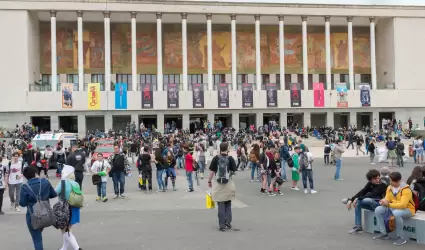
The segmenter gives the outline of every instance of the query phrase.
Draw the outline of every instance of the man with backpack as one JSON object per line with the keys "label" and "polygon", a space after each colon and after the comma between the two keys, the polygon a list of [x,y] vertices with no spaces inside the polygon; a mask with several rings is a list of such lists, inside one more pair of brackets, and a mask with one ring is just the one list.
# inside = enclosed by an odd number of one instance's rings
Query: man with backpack
{"label": "man with backpack", "polygon": [[394,160],[397,159],[397,155],[396,150],[395,151],[397,145],[396,141],[391,138],[393,137],[389,137],[387,142],[386,145],[386,146],[388,150],[388,158],[390,161],[390,166],[394,166]]}
{"label": "man with backpack", "polygon": [[404,149],[405,149],[404,145],[401,141],[400,138],[397,138],[396,150],[397,158],[397,165],[400,167],[404,167],[403,157],[404,155]]}
{"label": "man with backpack", "polygon": [[76,145],[75,144],[72,148],[72,153],[67,157],[66,158],[66,165],[70,165],[70,166],[74,167],[75,171],[74,173],[75,177],[75,181],[79,184],[81,190],[82,190],[82,186],[84,175],[83,173],[85,169],[86,160],[86,156],[84,152],[81,151],[83,150],[78,149]]}
{"label": "man with backpack", "polygon": [[229,156],[228,153],[229,148],[228,143],[222,142],[219,149],[221,154],[215,156],[212,160],[209,168],[210,172],[208,179],[208,186],[212,189],[212,180],[215,176],[216,181],[214,184],[214,188],[212,192],[212,200],[217,202],[218,207],[219,229],[221,231],[225,231],[232,228],[231,224],[232,220],[231,200],[235,198],[236,189],[234,184],[231,178],[232,174],[237,171],[236,163],[233,157]]}

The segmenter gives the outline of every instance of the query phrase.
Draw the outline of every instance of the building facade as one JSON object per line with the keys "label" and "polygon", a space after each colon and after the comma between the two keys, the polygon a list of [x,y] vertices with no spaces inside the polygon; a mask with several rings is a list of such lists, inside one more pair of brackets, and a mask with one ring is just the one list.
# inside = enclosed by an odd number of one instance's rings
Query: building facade
{"label": "building facade", "polygon": [[0,69],[4,91],[0,100],[0,126],[9,128],[27,121],[47,130],[62,129],[82,133],[94,129],[123,129],[128,122],[144,123],[162,129],[167,122],[174,121],[182,128],[189,128],[193,119],[221,120],[228,126],[238,128],[253,124],[260,126],[272,119],[283,125],[294,123],[313,126],[370,126],[374,119],[393,118],[405,122],[410,118],[422,127],[425,109],[420,101],[425,91],[422,79],[425,37],[425,4],[408,1],[401,6],[389,0],[385,3],[362,0],[335,1],[331,0],[313,1],[250,1],[222,0],[213,2],[192,0],[156,1],[91,1],[87,0],[69,1],[0,1],[0,26],[4,36],[0,41],[0,53],[4,61]]}

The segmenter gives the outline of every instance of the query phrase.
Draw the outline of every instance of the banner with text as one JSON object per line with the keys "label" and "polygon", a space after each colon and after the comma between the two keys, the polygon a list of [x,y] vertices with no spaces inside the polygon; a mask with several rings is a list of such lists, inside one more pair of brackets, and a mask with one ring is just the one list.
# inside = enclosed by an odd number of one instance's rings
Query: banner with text
{"label": "banner with text", "polygon": [[242,86],[242,107],[245,108],[252,108],[253,106],[253,87],[251,83],[243,83]]}
{"label": "banner with text", "polygon": [[204,97],[203,84],[201,83],[193,83],[192,86],[193,108],[204,108]]}
{"label": "banner with text", "polygon": [[336,84],[335,84],[337,92],[337,107],[340,108],[348,108],[348,100],[347,96],[348,92],[347,88],[346,83],[338,83]]}
{"label": "banner with text", "polygon": [[178,84],[174,83],[168,83],[168,88],[167,93],[168,99],[167,97],[168,108],[179,108],[179,88]]}
{"label": "banner with text", "polygon": [[115,109],[127,109],[127,83],[116,83],[115,86]]}
{"label": "banner with text", "polygon": [[324,107],[324,84],[320,82],[318,83],[313,83],[313,87],[314,101],[314,107]]}
{"label": "banner with text", "polygon": [[62,96],[62,103],[61,105],[63,109],[66,109],[73,108],[73,84],[63,83],[61,84]]}
{"label": "banner with text", "polygon": [[290,91],[291,95],[290,94],[291,107],[301,107],[302,103],[301,94],[300,84],[298,83],[291,83],[291,87]]}
{"label": "banner with text", "polygon": [[149,82],[149,83],[146,82],[141,85],[142,87],[141,93],[142,97],[142,109],[152,109],[153,107],[153,88],[152,83]]}
{"label": "banner with text", "polygon": [[278,106],[277,93],[277,84],[275,83],[268,83],[266,84],[267,100],[267,107],[276,107]]}
{"label": "banner with text", "polygon": [[218,86],[218,108],[229,108],[229,93],[228,84],[226,83],[219,83]]}
{"label": "banner with text", "polygon": [[370,85],[366,83],[367,84],[361,84],[359,85],[360,89],[360,101],[362,106],[365,107],[369,107],[371,106],[370,91]]}
{"label": "banner with text", "polygon": [[89,83],[88,86],[88,109],[91,110],[100,110],[101,107],[100,102],[100,84],[98,83]]}

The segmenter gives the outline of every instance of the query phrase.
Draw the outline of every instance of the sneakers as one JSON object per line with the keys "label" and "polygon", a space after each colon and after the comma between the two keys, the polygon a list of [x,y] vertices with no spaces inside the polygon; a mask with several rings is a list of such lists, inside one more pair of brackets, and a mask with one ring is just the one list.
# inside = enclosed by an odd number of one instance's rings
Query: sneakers
{"label": "sneakers", "polygon": [[349,200],[348,198],[344,198],[340,201],[344,204],[347,204]]}
{"label": "sneakers", "polygon": [[15,208],[15,203],[13,202],[11,202],[10,207],[11,210],[14,210]]}
{"label": "sneakers", "polygon": [[188,192],[194,192],[194,191],[193,187],[192,189],[188,189],[186,192],[190,193]]}
{"label": "sneakers", "polygon": [[341,178],[335,178],[335,181],[343,181],[343,179]]}
{"label": "sneakers", "polygon": [[310,194],[316,194],[317,192],[317,191],[312,189],[310,192],[312,193]]}
{"label": "sneakers", "polygon": [[399,246],[403,245],[407,243],[407,240],[403,237],[398,237],[394,242],[393,244]]}
{"label": "sneakers", "polygon": [[118,196],[120,195],[116,194],[113,199],[118,199],[120,197]]}
{"label": "sneakers", "polygon": [[297,187],[292,187],[291,190],[297,191],[301,190]]}
{"label": "sneakers", "polygon": [[228,229],[232,229],[232,228],[231,224],[225,224],[225,228]]}
{"label": "sneakers", "polygon": [[15,210],[17,212],[21,212],[20,208],[18,207],[16,207]]}
{"label": "sneakers", "polygon": [[348,234],[355,234],[363,232],[363,228],[360,226],[356,226],[348,232],[350,233]]}
{"label": "sneakers", "polygon": [[388,234],[386,233],[382,233],[378,235],[373,237],[374,240],[384,240],[389,238]]}
{"label": "sneakers", "polygon": [[125,198],[127,197],[122,194],[120,194],[120,198]]}
{"label": "sneakers", "polygon": [[108,198],[107,197],[103,197],[102,200],[102,202],[107,202],[108,200]]}
{"label": "sneakers", "polygon": [[307,188],[306,190],[305,188],[304,193],[307,194],[308,192]]}
{"label": "sneakers", "polygon": [[267,194],[266,190],[261,188],[260,193],[263,194]]}
{"label": "sneakers", "polygon": [[4,215],[5,213],[1,211],[0,210],[0,215]]}
{"label": "sneakers", "polygon": [[276,196],[276,193],[275,193],[271,191],[269,191],[269,195],[270,197],[275,196]]}
{"label": "sneakers", "polygon": [[98,195],[96,198],[96,201],[100,201],[101,199],[100,195],[99,197]]}
{"label": "sneakers", "polygon": [[283,196],[284,195],[283,192],[282,193],[279,189],[277,192],[278,195]]}
{"label": "sneakers", "polygon": [[178,190],[174,187],[173,186],[173,191],[177,191]]}

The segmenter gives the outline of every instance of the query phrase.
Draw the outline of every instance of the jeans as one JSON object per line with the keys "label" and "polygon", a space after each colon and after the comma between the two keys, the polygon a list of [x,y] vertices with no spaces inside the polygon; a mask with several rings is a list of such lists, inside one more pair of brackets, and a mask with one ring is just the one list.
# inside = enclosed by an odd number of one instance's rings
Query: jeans
{"label": "jeans", "polygon": [[[396,233],[398,237],[404,237],[404,233],[403,228],[404,227],[403,218],[408,218],[412,217],[412,212],[408,209],[391,209],[392,213],[395,218],[396,229]],[[383,217],[384,215],[387,211],[386,210],[391,208],[380,206],[375,209],[375,215],[377,219],[377,223],[379,227],[381,233],[387,233],[386,230]]]}
{"label": "jeans", "polygon": [[[152,171],[143,171],[142,173],[142,177],[143,185],[147,188],[145,189],[151,191],[152,189]],[[146,187],[146,182],[148,182],[148,187]]]}
{"label": "jeans", "polygon": [[324,157],[324,162],[327,166],[329,163],[329,154],[325,154]]}
{"label": "jeans", "polygon": [[375,152],[372,152],[371,150],[370,155],[370,162],[373,163],[374,161],[375,156]]}
{"label": "jeans", "polygon": [[177,168],[181,169],[182,167],[183,169],[182,163],[183,165],[183,158],[182,157],[178,157],[177,160],[176,164],[177,162]]}
{"label": "jeans", "polygon": [[401,166],[399,167],[404,167],[403,157],[402,154],[398,153],[397,154],[397,165]]}
{"label": "jeans", "polygon": [[192,177],[193,175],[193,171],[186,171],[186,175],[189,188],[189,190],[193,190],[193,181]]}
{"label": "jeans", "polygon": [[354,145],[352,140],[350,140],[347,147],[346,146],[347,150],[351,144],[352,148],[353,149],[354,149]]}
{"label": "jeans", "polygon": [[21,189],[23,184],[21,183],[19,184],[8,184],[9,191],[8,189],[9,194],[10,202],[15,204],[15,207],[17,207],[19,206],[18,202],[19,204]]}
{"label": "jeans", "polygon": [[156,177],[157,177],[158,189],[158,190],[162,191],[161,190],[165,189],[165,187],[164,182],[162,178],[164,172],[163,168],[162,170],[157,170]]}
{"label": "jeans", "polygon": [[97,195],[100,197],[106,197],[106,188],[107,184],[106,182],[102,182],[98,184],[97,187]]}
{"label": "jeans", "polygon": [[232,221],[232,216],[231,201],[228,201],[224,202],[217,202],[218,207],[218,211],[219,227],[221,228],[225,228],[225,224],[230,225]]}
{"label": "jeans", "polygon": [[307,177],[309,182],[310,186],[310,189],[313,190],[314,190],[314,186],[313,177],[312,169],[303,169],[301,173],[302,173],[302,181],[304,189],[307,189]]}
{"label": "jeans", "polygon": [[282,157],[281,162],[281,176],[280,176],[283,180],[287,180],[286,167],[286,159],[285,161]]}
{"label": "jeans", "polygon": [[4,189],[0,189],[0,213],[2,211],[3,199]]}
{"label": "jeans", "polygon": [[335,177],[334,176],[335,180],[340,179],[340,175],[341,167],[342,163],[340,158],[336,158],[335,160],[336,164],[336,168]]}
{"label": "jeans", "polygon": [[355,226],[363,227],[362,226],[362,209],[371,210],[369,211],[374,211],[377,206],[379,206],[379,203],[376,201],[370,198],[365,198],[365,199],[357,201],[357,205],[355,208]]}
{"label": "jeans", "polygon": [[205,162],[198,162],[198,166],[199,166],[200,173],[204,173],[205,167]]}
{"label": "jeans", "polygon": [[[257,164],[252,162],[251,163],[251,180],[254,181],[255,170],[257,169],[257,173],[258,173]],[[258,176],[257,179],[258,181]]]}
{"label": "jeans", "polygon": [[27,226],[31,236],[33,242],[34,248],[34,250],[43,250],[42,234],[42,230],[34,230],[31,224],[30,214],[28,212],[26,215],[26,220]]}
{"label": "jeans", "polygon": [[114,190],[115,195],[124,194],[125,182],[125,173],[123,172],[116,172],[112,173],[112,178],[113,182]]}
{"label": "jeans", "polygon": [[57,165],[56,174],[59,175],[61,174],[63,165],[62,163],[57,163]]}

